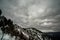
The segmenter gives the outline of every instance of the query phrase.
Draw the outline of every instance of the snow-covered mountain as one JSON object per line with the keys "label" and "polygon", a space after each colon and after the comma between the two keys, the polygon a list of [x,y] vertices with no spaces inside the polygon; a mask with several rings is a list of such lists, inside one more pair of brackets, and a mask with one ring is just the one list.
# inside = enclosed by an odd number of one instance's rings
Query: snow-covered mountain
{"label": "snow-covered mountain", "polygon": [[[10,35],[6,35],[6,34],[4,35],[3,40],[51,40],[52,39],[47,36],[48,35],[34,28],[22,28],[23,29],[23,32],[22,33],[27,32],[28,36],[29,36],[29,39],[25,39],[23,38],[21,39],[21,38],[19,39],[19,38],[17,38],[16,39],[14,37],[11,37]],[[24,35],[21,35],[22,38],[25,34]],[[1,32],[0,32],[1,33]],[[1,34],[2,35],[2,34]]]}

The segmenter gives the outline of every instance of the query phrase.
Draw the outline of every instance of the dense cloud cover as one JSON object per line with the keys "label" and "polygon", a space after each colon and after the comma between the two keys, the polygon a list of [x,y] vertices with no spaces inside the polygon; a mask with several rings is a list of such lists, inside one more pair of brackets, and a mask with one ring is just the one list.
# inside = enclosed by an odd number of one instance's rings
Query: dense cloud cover
{"label": "dense cloud cover", "polygon": [[2,9],[3,13],[3,15],[7,17],[9,20],[9,18],[13,20],[14,22],[15,23],[23,27],[27,27],[25,28],[30,27],[34,27],[40,30],[48,32],[49,31],[60,31],[60,0],[0,0],[0,9]]}

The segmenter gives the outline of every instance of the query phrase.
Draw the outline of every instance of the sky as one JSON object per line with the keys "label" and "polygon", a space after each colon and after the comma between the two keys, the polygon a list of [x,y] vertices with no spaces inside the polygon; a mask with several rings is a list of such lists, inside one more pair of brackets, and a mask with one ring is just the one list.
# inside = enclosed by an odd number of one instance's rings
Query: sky
{"label": "sky", "polygon": [[11,19],[14,23],[15,24],[17,24],[22,27],[25,28],[33,27],[44,32],[60,32],[60,0],[0,0],[0,9],[1,9],[3,13],[1,14],[4,15],[7,19]]}

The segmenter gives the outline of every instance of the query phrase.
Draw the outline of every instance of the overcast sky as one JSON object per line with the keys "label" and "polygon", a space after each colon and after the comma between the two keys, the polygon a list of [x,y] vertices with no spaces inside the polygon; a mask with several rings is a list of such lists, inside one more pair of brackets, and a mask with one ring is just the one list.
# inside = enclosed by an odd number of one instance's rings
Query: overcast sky
{"label": "overcast sky", "polygon": [[0,9],[2,9],[3,15],[7,17],[8,19],[12,19],[14,23],[15,23],[21,26],[26,28],[29,27],[34,27],[45,32],[55,32],[59,31],[60,33],[60,0],[0,0]]}

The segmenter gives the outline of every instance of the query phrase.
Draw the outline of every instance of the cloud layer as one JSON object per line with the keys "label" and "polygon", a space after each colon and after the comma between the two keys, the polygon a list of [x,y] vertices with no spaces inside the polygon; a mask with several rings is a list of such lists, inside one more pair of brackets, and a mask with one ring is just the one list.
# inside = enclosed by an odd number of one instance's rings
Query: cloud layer
{"label": "cloud layer", "polygon": [[7,17],[9,20],[9,18],[13,20],[14,22],[15,23],[23,27],[34,27],[38,29],[43,31],[44,30],[48,31],[46,30],[51,31],[60,31],[60,26],[59,28],[60,24],[60,0],[0,0],[0,9],[2,9],[3,13],[3,15]]}

